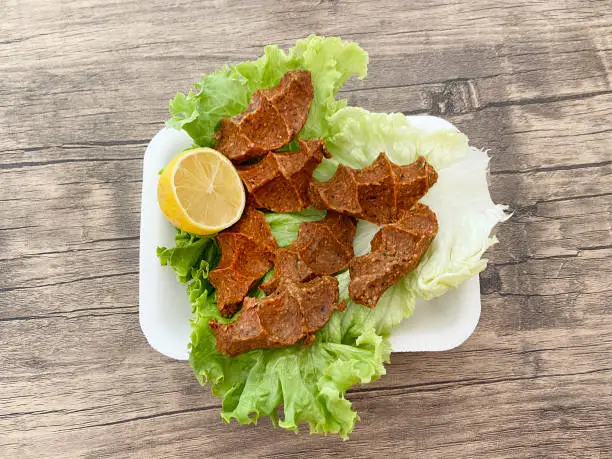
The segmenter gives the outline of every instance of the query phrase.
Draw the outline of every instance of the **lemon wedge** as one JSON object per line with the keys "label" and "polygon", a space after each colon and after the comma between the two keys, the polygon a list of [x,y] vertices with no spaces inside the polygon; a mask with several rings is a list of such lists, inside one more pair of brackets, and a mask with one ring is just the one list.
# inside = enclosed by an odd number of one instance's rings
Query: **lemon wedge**
{"label": "lemon wedge", "polygon": [[158,187],[158,202],[163,213],[170,222],[181,230],[198,235],[206,235],[218,232],[236,223],[242,215],[245,204],[245,191],[240,178],[234,166],[223,154],[210,148],[198,148],[185,151],[176,157],[168,164],[159,178]]}

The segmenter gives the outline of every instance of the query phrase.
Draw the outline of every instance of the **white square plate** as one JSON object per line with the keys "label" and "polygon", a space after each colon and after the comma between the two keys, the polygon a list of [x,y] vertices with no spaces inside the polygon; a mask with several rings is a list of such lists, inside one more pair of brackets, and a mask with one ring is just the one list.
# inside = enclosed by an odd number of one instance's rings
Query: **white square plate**
{"label": "white square plate", "polygon": [[[192,140],[185,132],[164,128],[155,135],[146,149],[143,167],[143,181],[141,211],[140,244],[139,315],[141,328],[150,345],[159,352],[171,358],[183,360],[189,359],[187,345],[189,341],[191,309],[185,286],[177,281],[171,269],[160,266],[156,253],[156,246],[173,246],[175,230],[162,214],[157,203],[157,191],[158,171],[167,165],[172,158],[192,145]],[[451,349],[460,345],[472,334],[478,322],[481,308],[478,275],[443,296],[428,302],[418,301],[413,315],[398,326],[391,337],[393,352],[441,351]],[[424,125],[448,123],[440,118],[425,116],[417,118]]]}

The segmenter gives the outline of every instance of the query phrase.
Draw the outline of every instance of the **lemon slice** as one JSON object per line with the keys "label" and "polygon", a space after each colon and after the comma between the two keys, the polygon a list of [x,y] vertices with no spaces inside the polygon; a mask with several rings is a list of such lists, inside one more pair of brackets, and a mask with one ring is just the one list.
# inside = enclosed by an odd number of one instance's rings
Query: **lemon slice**
{"label": "lemon slice", "polygon": [[166,218],[179,229],[193,234],[204,235],[216,233],[236,223],[242,215],[245,204],[245,192],[240,177],[231,162],[221,152],[208,148],[197,148],[183,152],[171,161],[160,176],[158,184],[158,201],[161,209]]}

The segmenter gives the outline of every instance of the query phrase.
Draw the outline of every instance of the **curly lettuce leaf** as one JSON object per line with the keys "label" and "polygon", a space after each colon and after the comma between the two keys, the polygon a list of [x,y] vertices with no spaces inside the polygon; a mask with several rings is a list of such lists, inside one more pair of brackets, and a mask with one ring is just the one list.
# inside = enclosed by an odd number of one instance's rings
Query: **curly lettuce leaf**
{"label": "curly lettuce leaf", "polygon": [[353,429],[357,415],[344,395],[350,386],[375,380],[385,373],[384,362],[389,360],[390,346],[387,340],[376,332],[374,311],[352,303],[343,313],[335,312],[326,326],[318,332],[314,343],[307,347],[294,346],[278,349],[255,350],[230,358],[220,353],[215,346],[215,339],[208,325],[209,320],[215,319],[227,322],[233,319],[222,319],[217,310],[214,294],[207,287],[204,271],[198,271],[189,289],[194,312],[190,350],[190,363],[201,384],[211,382],[213,394],[222,398],[222,419],[227,422],[235,419],[242,424],[256,423],[260,417],[267,416],[276,424],[283,428],[297,431],[300,423],[308,423],[311,433],[337,433],[345,439]]}
{"label": "curly lettuce leaf", "polygon": [[[449,123],[438,118],[424,117],[406,117],[400,114],[371,113],[365,110],[351,107],[339,111],[330,118],[335,131],[327,142],[328,150],[334,155],[332,160],[356,168],[362,168],[372,163],[380,151],[384,151],[396,164],[410,164],[421,154],[435,167],[439,175],[438,181],[421,201],[436,211],[439,222],[439,232],[418,268],[389,290],[401,288],[427,299],[436,297],[482,271],[486,266],[486,260],[482,258],[484,251],[497,240],[490,235],[493,226],[506,218],[504,206],[493,204],[488,190],[487,175],[489,158],[485,152],[469,146],[467,138]],[[370,251],[370,241],[379,228],[374,224],[360,221],[358,225],[354,245],[356,255],[362,255]],[[318,179],[327,178],[319,171]],[[382,305],[387,301],[382,297]]]}
{"label": "curly lettuce leaf", "polygon": [[366,77],[368,58],[367,53],[356,44],[333,37],[310,36],[299,41],[286,53],[275,45],[265,46],[264,55],[259,59],[224,67],[203,77],[188,94],[178,93],[168,106],[172,117],[167,123],[168,127],[185,130],[199,146],[213,147],[215,143],[214,134],[222,118],[235,116],[249,105],[252,94],[257,90],[275,86],[287,71],[301,69],[310,70],[314,87],[314,96],[308,119],[300,134],[302,138],[328,137],[330,128],[328,118],[347,104],[345,100],[336,100],[336,94],[349,77],[356,74],[361,78]]}
{"label": "curly lettuce leaf", "polygon": [[192,279],[192,270],[200,261],[207,250],[210,250],[210,243],[215,244],[214,239],[193,235],[177,229],[177,233],[175,237],[175,247],[170,248],[162,247],[157,248],[156,253],[162,266],[170,265],[181,283],[186,283]]}
{"label": "curly lettuce leaf", "polygon": [[346,99],[336,100],[337,93],[351,75],[357,75],[361,80],[367,76],[368,54],[355,43],[346,42],[336,37],[323,37],[311,36],[303,40],[298,41],[290,51],[290,55],[299,63],[297,68],[305,69],[311,71],[314,89],[314,97],[306,124],[300,133],[300,137],[304,138],[329,137],[331,127],[328,118],[346,105]]}

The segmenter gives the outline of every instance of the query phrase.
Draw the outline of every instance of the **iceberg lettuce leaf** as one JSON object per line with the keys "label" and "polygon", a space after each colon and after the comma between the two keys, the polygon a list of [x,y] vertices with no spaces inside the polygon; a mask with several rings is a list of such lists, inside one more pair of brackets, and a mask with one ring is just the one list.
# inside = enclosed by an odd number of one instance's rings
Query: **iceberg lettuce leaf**
{"label": "iceberg lettuce leaf", "polygon": [[421,201],[435,210],[439,223],[439,231],[430,248],[417,268],[407,278],[411,289],[418,295],[426,299],[430,299],[444,294],[449,288],[453,288],[486,268],[487,260],[482,257],[487,248],[498,241],[491,234],[494,226],[508,218],[506,206],[494,204],[488,191],[487,176],[489,158],[486,152],[471,147],[468,154],[447,167],[440,170],[438,182]]}
{"label": "iceberg lettuce leaf", "polygon": [[[338,111],[330,119],[333,133],[327,143],[328,148],[337,162],[356,168],[362,168],[372,163],[380,151],[386,152],[392,161],[402,165],[411,163],[421,154],[436,168],[439,175],[438,180],[421,201],[429,206],[436,212],[439,222],[439,231],[430,248],[416,270],[402,280],[403,288],[428,300],[441,295],[448,290],[482,271],[486,266],[486,260],[482,259],[483,252],[497,240],[489,235],[495,224],[506,219],[505,206],[493,204],[487,185],[488,159],[486,152],[470,147],[466,137],[451,124],[436,117],[406,117],[400,114],[371,113],[362,109],[349,107]],[[379,227],[371,223],[359,221],[354,244],[356,256],[370,251],[369,243]]]}

